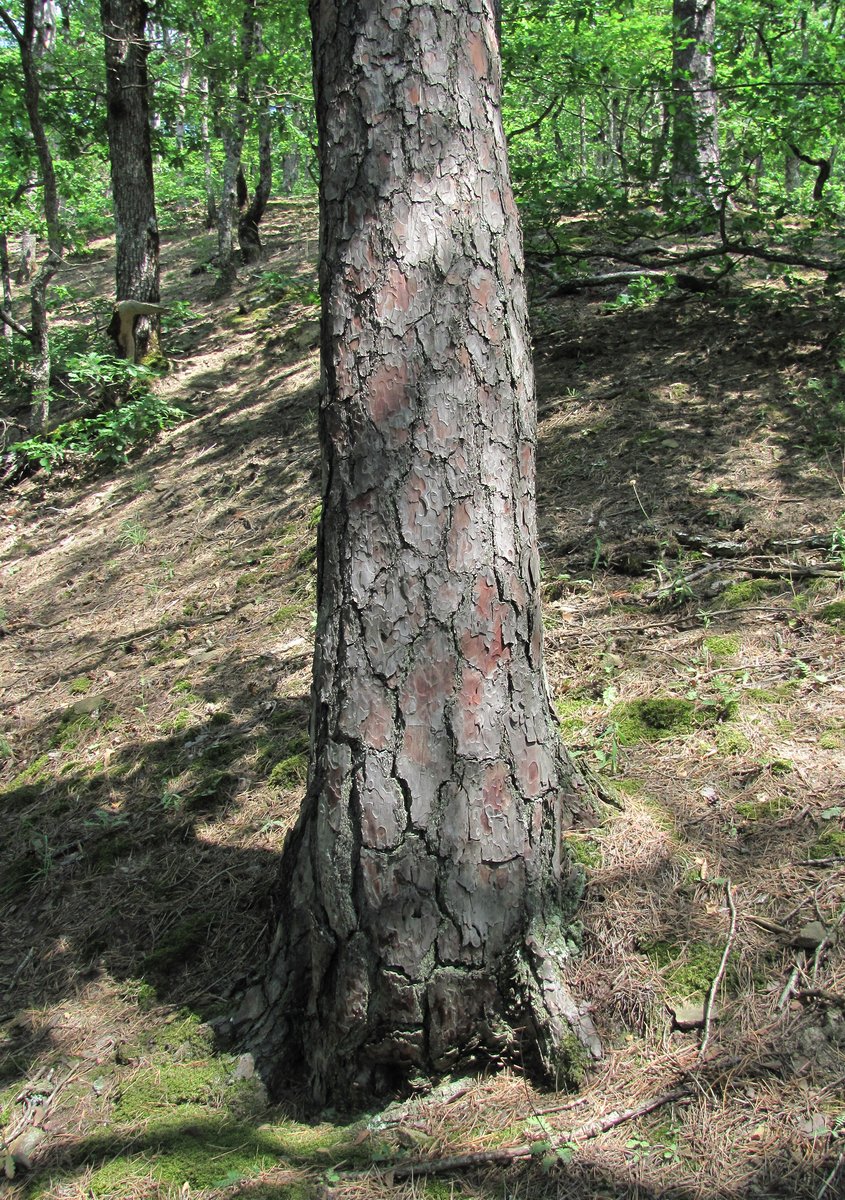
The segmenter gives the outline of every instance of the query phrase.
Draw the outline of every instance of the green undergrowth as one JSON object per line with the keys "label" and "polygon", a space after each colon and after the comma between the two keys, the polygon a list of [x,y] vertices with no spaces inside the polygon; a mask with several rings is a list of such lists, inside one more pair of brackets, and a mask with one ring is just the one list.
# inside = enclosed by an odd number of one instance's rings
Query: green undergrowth
{"label": "green undergrowth", "polygon": [[45,433],[39,434],[11,446],[8,452],[14,463],[13,477],[21,477],[39,468],[48,475],[57,468],[75,462],[86,461],[98,466],[113,468],[126,464],[131,450],[150,441],[160,432],[177,424],[187,416],[185,412],[152,393],[145,394],[107,412],[66,422]]}

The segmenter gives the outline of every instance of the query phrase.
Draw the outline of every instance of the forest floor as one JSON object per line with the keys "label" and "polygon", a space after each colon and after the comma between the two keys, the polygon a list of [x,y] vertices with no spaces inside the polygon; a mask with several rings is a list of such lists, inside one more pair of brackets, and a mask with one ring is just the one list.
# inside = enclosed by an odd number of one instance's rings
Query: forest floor
{"label": "forest floor", "polygon": [[[281,845],[304,792],[318,508],[316,227],[311,203],[275,203],[267,220],[265,259],[225,302],[211,299],[212,276],[189,273],[212,254],[212,237],[189,227],[163,238],[163,302],[183,303],[184,323],[165,338],[172,369],[156,386],[191,415],[118,473],[35,475],[3,493],[0,857],[0,1106],[10,1198],[194,1197],[215,1200],[519,1197],[834,1200],[845,1195],[845,392],[841,319],[820,278],[768,279],[762,264],[733,273],[729,289],[705,296],[596,291],[560,300],[533,297],[539,399],[539,496],[549,673],[566,741],[606,782],[614,804],[566,840],[587,871],[583,956],[571,964],[570,986],[590,1004],[606,1050],[577,1095],[539,1094],[516,1069],[462,1079],[361,1117],[302,1121],[295,1104],[269,1108],[250,1061],[216,1040],[272,934],[271,893]],[[103,241],[67,265],[63,319],[71,326],[108,314],[113,250]],[[406,1164],[497,1149],[499,1161],[464,1161],[431,1175]],[[720,979],[708,1020],[700,1005]]]}

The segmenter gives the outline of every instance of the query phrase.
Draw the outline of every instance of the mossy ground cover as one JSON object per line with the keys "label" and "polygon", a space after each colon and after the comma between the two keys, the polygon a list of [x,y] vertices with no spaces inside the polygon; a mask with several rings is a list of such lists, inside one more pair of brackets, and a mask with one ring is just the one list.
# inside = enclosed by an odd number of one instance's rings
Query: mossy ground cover
{"label": "mossy ground cover", "polygon": [[[188,299],[199,314],[188,340],[176,339],[174,369],[156,386],[191,415],[123,474],[25,483],[8,495],[9,528],[0,541],[4,666],[0,712],[0,1121],[7,1129],[27,1114],[28,1097],[50,1102],[32,1167],[5,1184],[9,1200],[175,1200],[186,1183],[192,1198],[419,1200],[419,1196],[514,1196],[753,1195],[815,1200],[840,1152],[838,1082],[845,1073],[836,1004],[808,994],[845,994],[841,931],[815,961],[789,941],[808,921],[841,922],[843,832],[842,581],[743,577],[736,557],[720,571],[717,544],[745,539],[753,554],[839,520],[842,496],[822,448],[813,461],[792,445],[782,380],[800,388],[806,345],[835,345],[821,290],[794,332],[769,283],[754,276],[755,304],[729,310],[711,296],[639,310],[607,311],[596,298],[549,302],[537,330],[571,329],[582,349],[563,360],[556,337],[539,337],[539,513],[547,610],[546,663],[564,740],[607,785],[609,803],[566,834],[565,845],[586,873],[580,953],[564,963],[574,997],[592,1011],[606,1054],[575,1096],[537,1093],[518,1064],[371,1113],[303,1120],[297,1079],[281,1107],[268,1105],[254,1079],[238,1079],[239,1049],[217,1043],[207,1023],[225,1019],[269,946],[278,857],[303,795],[307,764],[319,487],[316,353],[294,344],[314,314],[308,290],[270,292],[262,273],[313,280],[313,264],[302,262],[303,230],[316,231],[314,211],[294,204],[271,207],[266,260],[226,307],[188,269],[209,250],[200,230],[165,241],[164,295]],[[409,1155],[448,1155],[562,1132],[695,1078],[697,1099],[576,1146],[568,1163],[453,1173],[444,1180],[389,1181],[389,1164]],[[711,983],[730,930],[729,890],[739,916],[708,1054],[698,1062],[701,1030],[674,1030],[667,1003]],[[675,378],[709,340],[721,347],[703,377]],[[86,263],[95,299],[111,294],[113,261]],[[672,576],[672,604],[655,597],[657,562]],[[747,378],[748,345],[762,338],[768,358]],[[809,1111],[821,1120],[810,1140],[801,1130]],[[674,540],[680,531],[704,545],[693,552]],[[584,348],[613,341],[613,360]],[[761,404],[778,429],[761,433]],[[778,346],[765,341],[777,311]],[[666,352],[643,357],[655,337]]]}

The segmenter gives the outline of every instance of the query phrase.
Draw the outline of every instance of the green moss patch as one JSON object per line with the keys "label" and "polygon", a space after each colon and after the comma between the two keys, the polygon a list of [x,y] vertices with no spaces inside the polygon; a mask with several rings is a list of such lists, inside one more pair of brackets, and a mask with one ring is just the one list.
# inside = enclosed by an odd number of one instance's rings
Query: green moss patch
{"label": "green moss patch", "polygon": [[835,825],[831,824],[823,830],[816,842],[810,847],[808,857],[816,859],[830,857],[845,856],[845,830]]}
{"label": "green moss patch", "polygon": [[827,604],[818,613],[819,619],[835,627],[838,632],[845,632],[845,599]]}
{"label": "green moss patch", "polygon": [[762,705],[781,704],[793,699],[797,692],[798,686],[797,681],[791,680],[780,683],[768,688],[756,687],[748,687],[743,690],[743,696],[747,699]]}
{"label": "green moss patch", "polygon": [[602,851],[600,841],[595,835],[570,834],[565,837],[565,843],[571,859],[587,868],[595,868],[600,866],[602,861]]}
{"label": "green moss patch", "polygon": [[272,787],[287,788],[298,787],[305,783],[307,778],[308,762],[307,756],[301,752],[290,756],[276,763],[270,771],[268,781]]}
{"label": "green moss patch", "polygon": [[274,614],[271,619],[273,623],[285,625],[305,615],[309,610],[310,606],[305,604],[287,603],[280,606]]}
{"label": "green moss patch", "polygon": [[706,639],[703,644],[704,648],[714,663],[720,663],[735,657],[740,647],[740,641],[738,637],[731,635],[715,635]]}
{"label": "green moss patch", "polygon": [[657,941],[644,947],[644,952],[652,963],[661,973],[666,983],[669,994],[675,999],[688,1000],[694,997],[706,995],[719,968],[723,951],[718,947],[705,943],[690,943],[683,946],[667,941]]}
{"label": "green moss patch", "polygon": [[751,748],[751,741],[742,731],[728,726],[718,730],[716,737],[716,746],[720,753],[726,755],[739,755],[747,753]]}
{"label": "green moss patch", "polygon": [[695,730],[713,725],[731,716],[735,705],[700,704],[695,701],[678,697],[659,696],[619,703],[611,709],[611,720],[615,729],[617,742],[621,745],[628,746],[686,735]]}
{"label": "green moss patch", "polygon": [[843,734],[830,730],[821,734],[819,738],[818,744],[821,749],[830,750],[836,750],[845,747],[845,737]]}
{"label": "green moss patch", "polygon": [[123,1087],[113,1110],[114,1121],[119,1124],[142,1124],[157,1114],[167,1110],[168,1118],[172,1118],[171,1108],[195,1104],[201,1106],[207,1105],[220,1091],[224,1084],[225,1074],[221,1062],[168,1063],[139,1070]]}
{"label": "green moss patch", "polygon": [[735,810],[738,815],[749,821],[761,820],[778,818],[784,814],[791,805],[792,801],[783,795],[770,798],[750,801],[744,801],[736,804]]}
{"label": "green moss patch", "polygon": [[731,585],[718,595],[718,607],[733,609],[754,604],[767,597],[782,590],[782,584],[775,580],[757,579],[739,581]]}
{"label": "green moss patch", "polygon": [[555,702],[555,707],[562,736],[571,736],[584,728],[586,721],[586,714],[592,706],[591,701],[584,699],[560,699]]}
{"label": "green moss patch", "polygon": [[246,1124],[235,1122],[221,1115],[210,1115],[203,1109],[198,1107],[177,1119],[155,1120],[148,1123],[142,1140],[145,1144],[144,1151],[117,1155],[97,1168],[91,1176],[87,1194],[98,1198],[120,1197],[136,1193],[138,1184],[145,1180],[179,1189],[185,1183],[196,1189],[225,1187],[278,1165],[278,1150],[273,1138],[258,1134]]}

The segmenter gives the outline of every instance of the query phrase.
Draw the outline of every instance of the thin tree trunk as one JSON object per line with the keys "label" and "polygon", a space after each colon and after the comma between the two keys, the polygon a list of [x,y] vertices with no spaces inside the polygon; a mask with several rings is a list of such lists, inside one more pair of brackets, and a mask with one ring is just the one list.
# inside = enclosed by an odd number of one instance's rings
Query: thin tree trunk
{"label": "thin tree trunk", "polygon": [[208,230],[215,228],[217,220],[217,208],[209,131],[210,83],[208,75],[202,75],[199,86],[201,115],[200,126],[200,132],[204,170],[204,179],[206,203],[205,225]]}
{"label": "thin tree trunk", "polygon": [[237,274],[234,252],[234,225],[237,208],[237,182],[246,127],[246,110],[238,108],[231,121],[223,121],[222,136],[224,151],[224,162],[221,197],[217,211],[218,259],[218,279],[216,289],[219,295],[224,295],[232,290]]}
{"label": "thin tree trunk", "polygon": [[25,230],[21,233],[18,266],[15,277],[15,282],[19,285],[29,282],[32,277],[36,255],[36,235],[30,230]]}
{"label": "thin tree trunk", "polygon": [[582,780],[560,746],[544,679],[534,492],[535,413],[520,231],[510,188],[499,108],[499,67],[491,2],[414,6],[383,0],[355,6],[312,0],[321,175],[321,273],[324,385],[320,418],[324,465],[310,779],[302,814],[284,850],[277,899],[280,919],[264,983],[249,991],[239,1017],[271,1087],[304,1082],[316,1103],[355,1104],[416,1077],[447,1071],[462,1061],[518,1058],[562,1085],[576,1073],[585,1040],[596,1051],[594,1032],[561,982],[561,966],[573,950],[572,916],[581,880],[561,854],[561,832],[584,801]]}
{"label": "thin tree trunk", "polygon": [[676,196],[689,196],[705,201],[708,207],[714,207],[720,183],[720,166],[714,49],[716,22],[716,0],[673,0],[673,53],[672,76],[674,112],[672,149],[673,153],[673,186]]}
{"label": "thin tree trunk", "polygon": [[241,214],[238,223],[238,239],[243,263],[250,264],[259,261],[262,253],[259,226],[267,207],[272,185],[272,119],[269,108],[266,104],[262,109],[258,122],[259,174],[252,200]]}
{"label": "thin tree trunk", "polygon": [[[116,301],[133,299],[155,305],[159,300],[159,235],[156,215],[148,102],[147,56],[150,48],[146,36],[148,10],[145,0],[101,0],[101,13],[105,48],[109,145],[116,231]],[[142,358],[158,349],[158,317],[139,317],[134,337],[137,357]]]}
{"label": "thin tree trunk", "polygon": [[[12,303],[12,284],[9,259],[7,235],[4,230],[0,234],[0,275],[2,276],[3,308],[6,312],[11,313]],[[11,343],[13,336],[12,327],[1,321],[3,338]]]}
{"label": "thin tree trunk", "polygon": [[249,73],[256,42],[256,17],[255,0],[245,0],[240,37],[240,61],[234,95],[230,103],[230,111],[222,116],[221,129],[224,152],[222,191],[217,217],[218,241],[218,270],[217,293],[225,296],[232,288],[236,278],[234,243],[235,215],[238,209],[237,183],[241,165],[241,155],[247,128],[250,90]]}
{"label": "thin tree trunk", "polygon": [[184,56],[179,84],[179,97],[175,132],[177,151],[181,154],[184,148],[187,100],[190,86],[191,74],[191,42],[190,37],[186,35],[184,42]]}
{"label": "thin tree trunk", "polygon": [[37,0],[24,0],[24,22],[21,30],[5,9],[0,6],[0,18],[18,44],[24,84],[24,98],[31,132],[41,175],[44,213],[48,236],[48,252],[32,281],[30,290],[31,332],[34,358],[30,369],[31,405],[31,426],[34,432],[47,428],[50,412],[50,378],[51,364],[46,290],[62,261],[58,192],[52,156],[41,114],[41,89],[38,66],[39,60],[55,39],[55,10],[49,2],[41,3]]}

